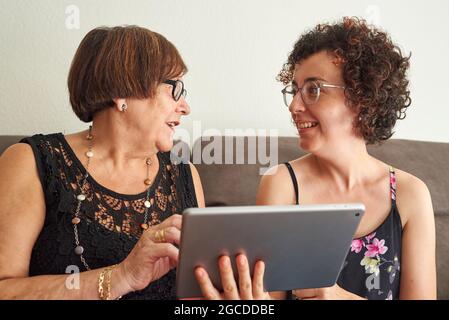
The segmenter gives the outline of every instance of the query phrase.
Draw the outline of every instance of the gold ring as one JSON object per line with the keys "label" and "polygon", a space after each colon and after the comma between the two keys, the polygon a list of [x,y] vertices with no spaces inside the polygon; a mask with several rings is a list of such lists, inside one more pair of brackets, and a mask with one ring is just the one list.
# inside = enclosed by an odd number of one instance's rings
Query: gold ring
{"label": "gold ring", "polygon": [[166,233],[165,229],[160,229],[162,230],[157,230],[154,235],[155,239],[155,242],[159,243],[164,242],[166,242],[165,232]]}
{"label": "gold ring", "polygon": [[162,229],[160,233],[161,237],[161,242],[166,242],[166,229],[164,229],[166,228]]}

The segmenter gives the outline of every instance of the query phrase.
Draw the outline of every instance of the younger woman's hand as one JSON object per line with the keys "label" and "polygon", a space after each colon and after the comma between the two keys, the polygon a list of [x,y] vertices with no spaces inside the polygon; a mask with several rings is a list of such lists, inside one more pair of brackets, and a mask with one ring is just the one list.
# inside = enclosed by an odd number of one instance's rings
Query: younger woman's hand
{"label": "younger woman's hand", "polygon": [[238,283],[236,283],[231,265],[230,257],[226,256],[220,257],[218,263],[223,292],[214,287],[205,269],[201,267],[196,268],[195,275],[205,299],[212,300],[219,300],[223,299],[228,300],[235,300],[242,299],[249,300],[256,299],[261,300],[272,299],[269,293],[264,291],[263,281],[265,269],[265,265],[263,261],[258,261],[255,265],[252,280],[250,274],[250,269],[247,257],[242,254],[236,257],[236,261],[238,273]]}

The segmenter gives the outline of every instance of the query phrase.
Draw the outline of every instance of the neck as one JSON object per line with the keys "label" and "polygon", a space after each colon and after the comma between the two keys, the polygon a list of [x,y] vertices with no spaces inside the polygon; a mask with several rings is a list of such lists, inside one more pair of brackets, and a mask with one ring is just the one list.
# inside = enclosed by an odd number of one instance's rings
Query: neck
{"label": "neck", "polygon": [[138,161],[142,161],[148,157],[152,158],[158,151],[154,142],[144,138],[136,129],[125,122],[123,118],[116,112],[109,112],[113,110],[105,110],[94,117],[92,127],[92,132],[93,138],[92,143],[95,154],[95,158],[105,161],[112,161],[114,166],[123,167],[127,166],[131,162]]}
{"label": "neck", "polygon": [[370,173],[374,172],[375,164],[372,157],[368,153],[364,140],[358,140],[354,143],[340,144],[334,144],[332,151],[325,154],[314,154],[313,158],[317,168],[319,175],[334,182],[338,190],[342,192],[350,191],[356,186],[361,184]]}

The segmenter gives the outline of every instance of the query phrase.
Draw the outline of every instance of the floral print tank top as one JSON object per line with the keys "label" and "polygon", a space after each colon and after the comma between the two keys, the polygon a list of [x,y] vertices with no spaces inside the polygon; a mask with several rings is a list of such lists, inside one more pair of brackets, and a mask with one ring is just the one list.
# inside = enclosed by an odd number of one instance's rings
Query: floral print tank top
{"label": "floral print tank top", "polygon": [[[361,297],[372,300],[378,300],[382,299],[386,300],[399,299],[400,281],[400,268],[402,236],[402,224],[396,203],[396,176],[393,168],[390,166],[390,185],[391,207],[390,213],[379,227],[369,234],[359,238],[353,239],[339,276],[336,283],[342,288]],[[286,163],[295,188],[297,205],[299,203],[299,189],[294,171],[290,164]]]}

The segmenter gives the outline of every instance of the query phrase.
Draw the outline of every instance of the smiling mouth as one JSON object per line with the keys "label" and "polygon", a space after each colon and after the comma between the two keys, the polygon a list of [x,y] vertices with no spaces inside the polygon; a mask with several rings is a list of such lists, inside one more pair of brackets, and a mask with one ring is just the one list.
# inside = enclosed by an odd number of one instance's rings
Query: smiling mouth
{"label": "smiling mouth", "polygon": [[300,129],[306,129],[316,127],[318,124],[318,122],[308,121],[304,121],[306,122],[300,122],[296,123],[297,128]]}

